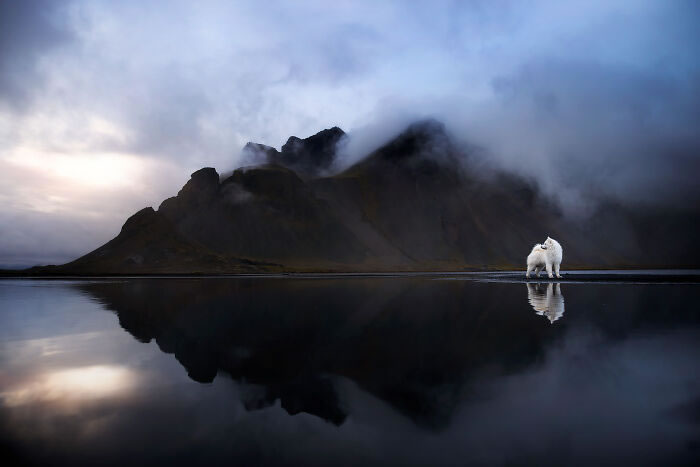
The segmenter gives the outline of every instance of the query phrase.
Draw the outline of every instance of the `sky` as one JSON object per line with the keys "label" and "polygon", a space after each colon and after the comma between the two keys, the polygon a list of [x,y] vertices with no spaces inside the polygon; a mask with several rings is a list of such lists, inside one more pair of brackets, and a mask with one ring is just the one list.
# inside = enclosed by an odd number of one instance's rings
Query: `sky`
{"label": "sky", "polygon": [[115,236],[128,215],[175,194],[193,171],[209,165],[224,173],[240,164],[240,150],[248,140],[280,147],[290,135],[305,137],[336,125],[350,134],[343,155],[347,164],[360,158],[416,119],[430,117],[443,121],[456,140],[480,148],[478,158],[536,180],[540,187],[572,212],[591,210],[597,200],[608,197],[630,203],[687,203],[699,198],[700,155],[700,1],[644,1],[298,1],[0,0],[0,266],[62,263],[88,252]]}

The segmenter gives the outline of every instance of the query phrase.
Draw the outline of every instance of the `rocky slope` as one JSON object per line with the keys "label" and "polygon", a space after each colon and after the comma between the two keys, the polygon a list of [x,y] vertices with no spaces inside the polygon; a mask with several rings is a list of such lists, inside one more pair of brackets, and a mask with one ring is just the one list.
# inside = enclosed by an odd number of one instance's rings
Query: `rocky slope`
{"label": "rocky slope", "polygon": [[335,175],[325,175],[334,167],[337,143],[346,135],[336,127],[304,139],[291,137],[281,150],[250,142],[243,150],[256,165],[237,169],[223,180],[212,167],[196,171],[177,195],[164,201],[157,210],[146,208],[128,219],[117,238],[72,263],[38,271],[76,274],[133,273],[224,273],[284,271],[377,271],[521,268],[531,246],[549,236],[557,238],[565,247],[564,267],[698,267],[700,254],[694,240],[700,232],[696,207],[685,211],[636,211],[611,203],[604,204],[597,214],[581,223],[566,219],[552,202],[541,196],[534,185],[507,173],[492,173],[485,177],[470,167],[469,157],[453,144],[441,123],[432,120],[413,123],[404,132],[351,167]]}

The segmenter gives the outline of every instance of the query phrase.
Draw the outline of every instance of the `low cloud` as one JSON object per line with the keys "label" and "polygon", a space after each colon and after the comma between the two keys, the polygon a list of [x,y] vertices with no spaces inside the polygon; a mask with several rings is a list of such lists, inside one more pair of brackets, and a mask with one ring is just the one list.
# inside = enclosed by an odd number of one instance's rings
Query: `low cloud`
{"label": "low cloud", "polygon": [[511,73],[493,78],[491,94],[480,98],[453,96],[437,99],[401,99],[381,103],[374,119],[367,124],[349,132],[347,143],[340,148],[342,167],[347,167],[391,139],[415,119],[434,118],[445,123],[451,135],[461,146],[470,162],[480,166],[505,169],[535,180],[543,191],[571,212],[591,211],[600,200],[611,199],[627,203],[648,204],[684,203],[700,199],[700,189],[695,176],[700,172],[700,137],[696,130],[700,122],[700,74],[678,77],[656,71],[590,61],[540,60],[522,65]]}

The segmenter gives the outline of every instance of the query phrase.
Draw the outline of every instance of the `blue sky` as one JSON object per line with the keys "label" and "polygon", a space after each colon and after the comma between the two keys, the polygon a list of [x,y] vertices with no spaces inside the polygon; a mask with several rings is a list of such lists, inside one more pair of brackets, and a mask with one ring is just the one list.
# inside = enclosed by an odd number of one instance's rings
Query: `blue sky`
{"label": "blue sky", "polygon": [[700,3],[691,1],[380,1],[293,2],[35,0],[0,2],[0,264],[59,263],[87,252],[113,237],[129,214],[174,194],[194,170],[207,165],[224,172],[237,166],[242,146],[249,140],[280,147],[291,134],[304,137],[337,124],[351,135],[345,155],[348,164],[393,135],[412,119],[430,116],[443,120],[457,139],[482,148],[488,162],[535,178],[543,189],[572,210],[590,210],[598,197],[609,196],[630,202],[673,202],[697,195],[696,178],[700,170]]}

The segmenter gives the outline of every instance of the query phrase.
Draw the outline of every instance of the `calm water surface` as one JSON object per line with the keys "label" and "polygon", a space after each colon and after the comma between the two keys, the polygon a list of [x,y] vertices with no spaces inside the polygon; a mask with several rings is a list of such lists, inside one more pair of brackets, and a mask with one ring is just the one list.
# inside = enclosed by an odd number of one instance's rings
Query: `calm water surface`
{"label": "calm water surface", "polygon": [[151,464],[326,465],[602,464],[696,464],[700,459],[700,284],[517,283],[418,277],[322,279],[247,278],[133,279],[89,281],[0,280],[0,449],[4,466],[17,461],[40,465]]}

